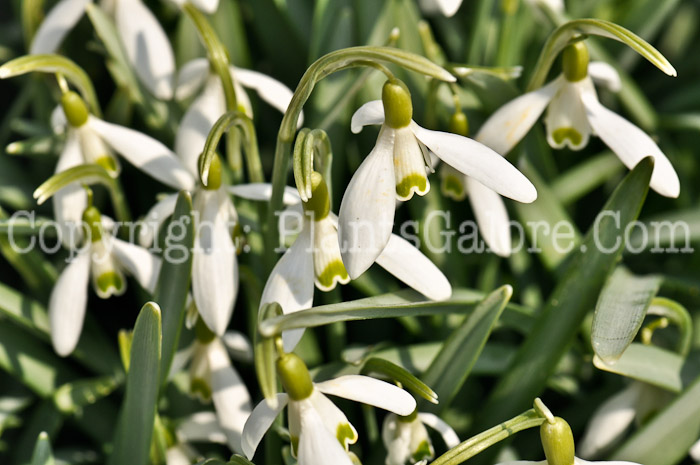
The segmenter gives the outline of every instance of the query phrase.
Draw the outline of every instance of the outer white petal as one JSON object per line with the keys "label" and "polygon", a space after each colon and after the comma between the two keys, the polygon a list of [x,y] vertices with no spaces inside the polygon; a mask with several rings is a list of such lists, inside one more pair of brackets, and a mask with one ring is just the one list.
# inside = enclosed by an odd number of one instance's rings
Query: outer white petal
{"label": "outer white petal", "polygon": [[154,293],[161,267],[161,259],[140,246],[114,238],[113,245],[113,253],[118,263],[130,273],[139,283],[145,290],[152,294]]}
{"label": "outer white petal", "polygon": [[699,440],[691,446],[690,451],[689,449],[689,454],[693,460],[697,463],[700,463],[700,440]]}
{"label": "outer white petal", "polygon": [[[274,302],[280,304],[284,313],[290,313],[312,307],[314,287],[314,273],[311,246],[311,235],[309,226],[306,225],[292,246],[288,249],[275,266],[268,279],[261,297],[261,305]],[[283,332],[284,349],[289,352],[294,349],[304,333],[303,328]]]}
{"label": "outer white petal", "polygon": [[193,258],[192,285],[194,299],[202,318],[208,327],[219,336],[224,334],[232,314],[238,285],[238,271],[235,248],[227,224],[229,199],[224,191],[203,191],[198,193],[196,210],[201,214],[196,237],[196,246]]}
{"label": "outer white petal", "polygon": [[653,140],[643,131],[622,117],[607,109],[600,104],[593,94],[583,94],[582,99],[587,111],[590,124],[596,133],[630,170],[646,156],[653,155],[655,163],[651,179],[650,186],[661,195],[674,198],[680,194],[680,185],[679,178],[669,160]]}
{"label": "outer white petal", "polygon": [[116,26],[128,58],[141,82],[159,99],[170,100],[173,96],[173,84],[175,72],[175,62],[172,47],[162,27],[151,11],[139,0],[119,0],[115,6]]}
{"label": "outer white petal", "polygon": [[139,243],[142,247],[149,247],[153,242],[155,237],[167,218],[173,214],[177,200],[178,194],[170,194],[159,201],[150,209],[142,221],[143,223],[139,230],[139,235],[138,239]]}
{"label": "outer white petal", "polygon": [[226,349],[221,341],[215,338],[207,347],[207,357],[211,376],[212,398],[220,424],[227,436],[229,447],[236,452],[241,452],[241,436],[246,422],[251,413],[252,409],[250,396],[244,383],[231,364]]}
{"label": "outer white petal", "polygon": [[176,100],[183,100],[193,95],[206,81],[210,73],[210,66],[207,58],[196,58],[184,64],[181,68],[178,74],[175,92],[175,96]]}
{"label": "outer white petal", "polygon": [[[231,71],[233,79],[245,87],[256,90],[260,98],[281,112],[285,113],[292,99],[293,93],[289,88],[277,80],[262,73],[256,71],[232,67]],[[301,113],[297,125],[299,128],[303,123],[303,113]]]}
{"label": "outer white petal", "polygon": [[216,413],[208,411],[196,413],[188,417],[178,425],[176,433],[179,440],[183,442],[207,442],[227,444],[227,436],[220,426]]}
{"label": "outer white petal", "polygon": [[445,162],[464,174],[473,178],[502,195],[524,203],[533,202],[537,197],[536,189],[528,179],[503,157],[487,146],[474,140],[456,134],[427,130],[412,122],[411,127],[416,137]]}
{"label": "outer white petal", "polygon": [[356,134],[360,132],[364,126],[382,124],[384,121],[384,110],[382,100],[375,100],[363,104],[353,115],[351,121],[351,131]]}
{"label": "outer white petal", "polygon": [[166,465],[191,465],[193,461],[190,448],[182,444],[179,444],[174,446],[167,449],[166,454],[165,461],[166,459]]}
{"label": "outer white petal", "polygon": [[300,417],[300,431],[298,457],[298,463],[305,465],[352,465],[352,461],[343,447],[332,433],[328,431],[319,414],[312,407],[308,407],[301,411]]}
{"label": "outer white petal", "polygon": [[440,301],[448,299],[451,295],[452,291],[450,283],[441,271],[423,254],[409,242],[397,235],[392,234],[383,252],[377,259],[377,263],[403,282],[432,300]]}
{"label": "outer white petal", "polygon": [[510,255],[511,251],[511,236],[508,212],[501,196],[492,190],[475,180],[466,176],[466,185],[471,205],[481,232],[488,246],[499,256],[506,257]]}
{"label": "outer white petal", "polygon": [[381,253],[389,240],[393,228],[396,197],[393,154],[395,131],[383,127],[375,146],[354,174],[344,193],[339,212],[339,243],[344,264],[351,278],[356,279],[370,267]]}
{"label": "outer white petal", "polygon": [[[329,399],[322,393],[315,388],[308,400],[321,418],[327,430],[334,433],[337,439],[347,451],[350,444],[354,444],[358,438],[358,434],[354,427],[349,421],[344,413]],[[339,436],[342,430],[343,435]],[[348,427],[350,431],[346,431]]]}
{"label": "outer white petal", "polygon": [[208,14],[213,14],[218,8],[219,0],[190,0],[197,8]]}
{"label": "outer white petal", "polygon": [[385,417],[382,428],[382,437],[384,445],[387,450],[387,456],[385,462],[386,465],[404,465],[409,460],[411,453],[410,449],[411,439],[411,429],[408,423],[400,422],[395,414],[390,414]]}
{"label": "outer white petal", "polygon": [[588,73],[595,83],[606,87],[613,92],[619,92],[622,87],[621,79],[616,69],[606,62],[598,61],[593,61],[589,63],[588,69]]}
{"label": "outer white petal", "polygon": [[454,15],[458,10],[463,0],[434,0],[438,5],[441,11],[446,17],[450,17]]}
{"label": "outer white petal", "polygon": [[49,302],[48,310],[52,342],[55,350],[60,356],[67,356],[74,350],[79,340],[83,324],[87,300],[87,289],[89,280],[90,260],[89,248],[78,253],[76,257],[65,269],[59,277],[52,291]]}
{"label": "outer white petal", "polygon": [[30,54],[50,54],[56,51],[69,31],[76,25],[85,12],[85,7],[92,0],[62,0],[50,11],[39,27],[33,39],[30,49]]}
{"label": "outer white petal", "polygon": [[622,461],[608,461],[600,462],[588,461],[575,457],[574,460],[574,465],[602,465],[600,464],[607,465],[641,465],[634,462]]}
{"label": "outer white petal", "polygon": [[259,444],[265,434],[281,411],[282,411],[289,401],[287,394],[281,393],[277,393],[277,409],[271,409],[265,400],[261,401],[255,408],[246,422],[242,435],[242,449],[248,460],[252,459]]}
{"label": "outer white petal", "polygon": [[132,164],[149,175],[165,184],[177,189],[193,190],[195,184],[195,180],[178,159],[173,152],[160,142],[140,132],[121,126],[109,123],[91,116],[87,124],[95,131],[116,151]]}
{"label": "outer white petal", "polygon": [[588,424],[582,440],[577,445],[577,454],[586,458],[592,458],[602,452],[608,447],[613,445],[625,432],[632,424],[637,413],[636,407],[640,397],[642,387],[641,383],[632,382],[629,386],[604,402],[593,414]]}
{"label": "outer white petal", "polygon": [[[228,191],[232,194],[249,200],[268,201],[271,199],[272,193],[272,185],[268,183],[250,183],[248,184],[241,184],[227,187]],[[284,205],[294,205],[302,202],[297,189],[289,186],[285,186],[283,196],[283,201]]]}
{"label": "outer white petal", "polygon": [[516,98],[498,109],[481,127],[475,138],[500,154],[505,155],[524,137],[535,123],[551,100],[565,78],[561,77],[539,89]]}
{"label": "outer white petal", "polygon": [[[82,236],[82,215],[87,206],[87,196],[84,188],[78,184],[72,184],[58,191],[52,198],[55,219],[59,227],[63,244],[69,247],[73,247],[78,244]],[[77,134],[73,131],[69,131],[66,138],[65,145],[56,166],[56,174],[70,168],[84,163]]]}
{"label": "outer white petal", "polygon": [[199,171],[198,166],[199,157],[203,150],[209,132],[220,116],[224,114],[225,108],[223,89],[218,78],[211,75],[207,80],[204,90],[192,103],[183,117],[175,139],[175,152],[192,176],[197,180]]}
{"label": "outer white petal", "polygon": [[448,449],[456,447],[461,442],[453,428],[437,416],[431,413],[422,412],[418,414],[419,420],[424,424],[432,428],[440,433]]}
{"label": "outer white petal", "polygon": [[408,416],[416,409],[415,399],[407,392],[396,386],[380,380],[366,376],[356,375],[348,375],[315,384],[316,388],[323,393],[341,397],[387,410],[402,416]]}
{"label": "outer white petal", "polygon": [[234,360],[239,360],[252,363],[254,354],[252,345],[249,339],[244,334],[237,331],[227,331],[221,339],[228,351]]}

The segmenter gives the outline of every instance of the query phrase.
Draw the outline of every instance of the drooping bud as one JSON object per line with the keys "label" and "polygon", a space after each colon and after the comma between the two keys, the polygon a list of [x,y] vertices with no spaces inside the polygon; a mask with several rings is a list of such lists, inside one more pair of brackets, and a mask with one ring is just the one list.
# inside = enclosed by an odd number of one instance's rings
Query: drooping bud
{"label": "drooping bud", "polygon": [[[203,187],[208,190],[217,190],[220,188],[222,181],[222,166],[220,158],[216,153],[212,158],[208,174],[207,185]],[[203,154],[200,154],[200,161],[201,159]]]}
{"label": "drooping bud", "polygon": [[577,82],[587,77],[588,73],[589,57],[588,49],[583,40],[581,40],[567,46],[562,53],[562,65],[564,75],[569,82]]}
{"label": "drooping bud", "polygon": [[297,401],[306,399],[313,393],[313,386],[310,374],[307,367],[300,357],[292,353],[285,353],[279,357],[276,363],[278,373],[284,388],[290,398]]}
{"label": "drooping bud", "polygon": [[401,80],[394,79],[386,81],[382,90],[382,99],[385,115],[385,124],[393,129],[397,129],[407,127],[411,122],[413,110],[411,96],[410,92],[405,84]]}
{"label": "drooping bud", "polygon": [[313,171],[311,175],[312,195],[308,201],[303,203],[304,212],[309,212],[313,215],[312,217],[315,221],[319,221],[327,217],[330,211],[330,201],[328,187],[325,181],[320,173]]}
{"label": "drooping bud", "polygon": [[61,105],[65,115],[69,123],[72,127],[81,127],[87,122],[89,114],[86,104],[76,92],[70,91],[63,94],[61,98]]}
{"label": "drooping bud", "polygon": [[85,230],[86,237],[93,243],[101,240],[102,236],[102,230],[101,215],[98,209],[94,206],[90,206],[83,212],[82,219]]}
{"label": "drooping bud", "polygon": [[570,426],[566,421],[559,417],[554,417],[552,422],[546,421],[541,425],[540,432],[541,439],[548,465],[574,465],[575,449],[573,435]]}

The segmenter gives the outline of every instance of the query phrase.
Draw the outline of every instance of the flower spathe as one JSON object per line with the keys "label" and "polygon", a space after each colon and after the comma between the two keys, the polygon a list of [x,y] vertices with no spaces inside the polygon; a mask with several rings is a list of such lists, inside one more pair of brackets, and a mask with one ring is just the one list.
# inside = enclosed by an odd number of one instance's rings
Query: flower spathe
{"label": "flower spathe", "polygon": [[[258,446],[264,435],[283,408],[288,405],[289,430],[292,443],[292,452],[297,458],[299,465],[351,465],[352,461],[347,451],[350,444],[355,443],[358,438],[356,430],[349,422],[344,413],[327,398],[326,394],[345,398],[388,410],[400,415],[409,415],[415,408],[416,402],[411,395],[394,385],[367,376],[349,375],[318,383],[312,383],[306,367],[295,354],[283,354],[278,362],[278,371],[287,392],[277,394],[277,406],[273,408],[264,400],[255,407],[245,426],[243,433],[242,446],[246,457],[252,459]],[[296,368],[291,372],[287,369],[290,365]]]}
{"label": "flower spathe", "polygon": [[424,129],[413,121],[410,95],[404,85],[387,81],[384,88],[382,101],[367,102],[352,117],[351,128],[354,133],[360,132],[363,126],[371,124],[382,124],[376,145],[354,174],[342,199],[339,218],[339,232],[343,261],[351,278],[356,278],[366,271],[382,252],[392,232],[396,199],[409,200],[415,192],[422,196],[430,190],[426,174],[427,148],[446,163],[502,195],[526,203],[534,201],[537,196],[536,190],[529,180],[500,155],[481,143],[460,135]]}
{"label": "flower spathe", "polygon": [[625,166],[631,169],[646,156],[652,155],[656,161],[649,186],[663,196],[675,198],[679,195],[680,185],[678,177],[671,163],[655,142],[643,131],[622,117],[602,106],[598,99],[592,79],[599,75],[601,81],[616,87],[620,85],[610,67],[589,63],[585,44],[578,42],[565,50],[564,57],[565,72],[543,87],[514,99],[497,110],[483,125],[480,132],[483,137],[495,142],[491,147],[499,153],[505,155],[524,137],[546,108],[545,122],[548,144],[554,148],[568,147],[573,150],[579,150],[586,146],[591,134],[596,135],[615,153]]}
{"label": "flower spathe", "polygon": [[455,447],[460,443],[459,438],[451,427],[436,415],[429,413],[420,413],[416,412],[408,417],[400,417],[394,414],[387,415],[384,420],[382,432],[382,438],[388,453],[385,461],[385,465],[404,465],[408,462],[412,464],[425,459],[432,459],[434,455],[434,450],[425,425],[428,425],[440,433],[448,449]]}

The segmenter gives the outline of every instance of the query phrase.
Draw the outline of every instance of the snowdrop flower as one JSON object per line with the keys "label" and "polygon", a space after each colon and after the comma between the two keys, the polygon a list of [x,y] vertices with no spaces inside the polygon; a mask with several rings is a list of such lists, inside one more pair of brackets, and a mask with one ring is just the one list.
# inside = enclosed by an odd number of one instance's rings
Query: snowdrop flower
{"label": "snowdrop flower", "polygon": [[447,17],[453,16],[458,10],[462,3],[462,0],[421,0],[420,3],[421,9],[427,13],[436,13],[438,12]]}
{"label": "snowdrop flower", "polygon": [[264,400],[256,406],[245,425],[242,442],[243,450],[246,456],[251,460],[264,435],[283,408],[288,405],[288,416],[293,455],[297,458],[299,465],[351,465],[352,461],[348,453],[349,444],[355,443],[358,438],[356,430],[350,423],[344,413],[327,398],[326,394],[338,396],[388,410],[399,415],[408,415],[415,409],[416,403],[411,395],[396,386],[367,376],[349,375],[319,383],[312,383],[307,367],[301,359],[294,354],[285,353],[277,360],[277,370],[286,393],[277,394],[277,404],[274,409]]}
{"label": "snowdrop flower", "polygon": [[410,416],[402,417],[392,414],[386,416],[383,424],[382,435],[383,441],[388,453],[385,463],[387,465],[404,465],[408,462],[412,464],[427,459],[432,459],[434,455],[434,450],[425,425],[430,426],[441,434],[448,450],[460,444],[459,438],[451,427],[436,415],[429,413],[419,413],[414,411]]}
{"label": "snowdrop flower", "polygon": [[[304,213],[301,230],[295,241],[278,262],[269,277],[262,294],[261,305],[278,302],[285,314],[313,307],[314,285],[322,291],[331,291],[337,283],[346,284],[351,280],[344,266],[338,241],[337,219],[330,209],[330,202],[326,183],[318,172],[312,172],[312,197],[303,204]],[[437,267],[417,249],[407,241],[392,233],[385,248],[377,259],[377,263],[399,279],[433,300],[445,300],[451,296],[451,287],[447,279]],[[296,346],[304,332],[303,328],[284,332],[283,337],[285,350],[290,351]]]}
{"label": "snowdrop flower", "polygon": [[[223,88],[219,77],[212,73],[207,59],[199,58],[186,63],[179,73],[175,96],[177,100],[183,100],[202,90],[189,107],[181,121],[175,141],[175,150],[191,171],[197,172],[197,158],[205,144],[208,135],[215,122],[226,112],[226,108]],[[231,66],[230,70],[234,84],[239,107],[252,119],[252,108],[251,103],[243,87],[257,91],[261,98],[282,113],[286,111],[293,94],[285,85],[274,79],[258,72]],[[304,120],[301,116],[300,123]]]}
{"label": "snowdrop flower", "polygon": [[382,252],[390,237],[393,226],[395,200],[409,200],[415,192],[423,196],[430,188],[426,174],[426,147],[446,163],[502,195],[524,202],[532,202],[537,198],[536,190],[529,180],[500,155],[482,144],[460,135],[428,130],[421,127],[412,120],[412,107],[410,94],[402,82],[394,80],[385,82],[382,94],[382,100],[366,103],[352,117],[352,130],[355,134],[368,124],[382,124],[376,145],[354,174],[346,190],[340,206],[339,231],[343,261],[351,278],[356,278],[368,268]]}
{"label": "snowdrop flower", "polygon": [[[116,151],[132,164],[157,180],[176,189],[192,189],[195,183],[172,151],[158,141],[140,132],[121,126],[112,124],[90,115],[84,101],[73,91],[64,94],[61,99],[61,104],[52,114],[52,125],[55,132],[66,132],[66,141],[56,167],[56,174],[78,165],[89,163],[99,164],[116,177],[120,171],[119,164],[112,151]],[[67,239],[75,239],[71,233],[80,222],[83,212],[87,207],[87,201],[84,189],[74,184],[63,189],[53,197],[54,210],[55,216],[67,245],[75,245]]]}
{"label": "snowdrop flower", "polygon": [[205,13],[210,14],[215,13],[218,8],[219,4],[219,0],[173,0],[171,1],[182,8],[187,1],[200,10]]}
{"label": "snowdrop flower", "polygon": [[689,450],[689,454],[691,458],[696,462],[694,463],[700,463],[700,440],[693,444]]}
{"label": "snowdrop flower", "polygon": [[177,441],[166,450],[166,465],[192,465],[204,457],[190,444],[194,442],[203,442],[219,444],[228,444],[228,439],[226,434],[219,424],[219,420],[214,412],[206,411],[202,411],[189,416],[178,422],[174,435]]}
{"label": "snowdrop flower", "polygon": [[88,297],[88,282],[92,281],[93,288],[99,297],[105,299],[113,295],[122,295],[126,289],[124,271],[128,271],[147,292],[154,293],[161,264],[160,259],[154,256],[145,249],[113,237],[102,225],[102,219],[98,209],[90,205],[83,214],[83,220],[86,226],[86,245],[78,251],[75,257],[61,273],[51,293],[48,309],[51,338],[55,351],[62,356],[67,356],[75,349],[81,333]]}
{"label": "snowdrop flower", "polygon": [[607,82],[615,81],[608,66],[589,66],[588,50],[582,40],[565,48],[563,52],[563,73],[552,82],[539,89],[516,98],[502,107],[487,120],[481,130],[483,137],[496,142],[492,147],[497,152],[505,155],[524,137],[547,107],[545,121],[548,143],[554,148],[560,149],[566,146],[573,150],[579,150],[586,146],[591,134],[597,135],[620,159],[630,169],[649,154],[656,158],[650,186],[661,195],[674,198],[679,195],[680,187],[678,176],[670,162],[654,141],[639,128],[600,104],[591,78],[599,74]]}

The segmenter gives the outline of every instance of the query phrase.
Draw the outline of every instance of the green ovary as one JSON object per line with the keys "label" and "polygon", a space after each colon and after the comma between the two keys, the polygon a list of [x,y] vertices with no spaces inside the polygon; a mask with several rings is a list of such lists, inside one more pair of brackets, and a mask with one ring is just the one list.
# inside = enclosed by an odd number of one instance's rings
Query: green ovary
{"label": "green ovary", "polygon": [[351,444],[357,442],[357,437],[356,433],[351,426],[347,423],[343,423],[338,425],[336,436],[339,442],[347,449],[347,444]]}
{"label": "green ovary", "polygon": [[343,281],[347,282],[349,276],[341,260],[334,260],[325,267],[322,272],[318,274],[317,279],[321,286],[326,289],[332,289],[337,281],[343,282]]}
{"label": "green ovary", "polygon": [[428,192],[428,183],[425,175],[417,174],[411,174],[404,177],[396,186],[396,192],[399,198],[409,200],[412,196],[413,192],[423,195]]}
{"label": "green ovary", "polygon": [[114,290],[114,293],[120,293],[124,288],[124,283],[123,278],[120,274],[115,271],[109,271],[102,274],[98,276],[96,280],[96,284],[101,293],[109,295],[112,294],[111,290]]}
{"label": "green ovary", "polygon": [[558,144],[563,144],[564,140],[569,139],[574,146],[578,146],[582,141],[582,135],[577,131],[573,128],[569,127],[563,127],[557,129],[553,131],[552,136],[553,140]]}
{"label": "green ovary", "polygon": [[432,452],[431,447],[428,441],[424,439],[418,446],[416,450],[412,453],[411,459],[414,463],[425,459],[429,459],[433,456]]}

